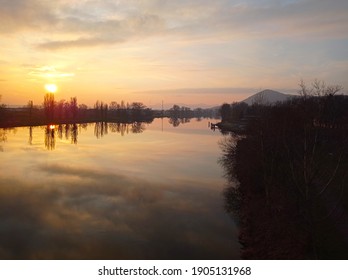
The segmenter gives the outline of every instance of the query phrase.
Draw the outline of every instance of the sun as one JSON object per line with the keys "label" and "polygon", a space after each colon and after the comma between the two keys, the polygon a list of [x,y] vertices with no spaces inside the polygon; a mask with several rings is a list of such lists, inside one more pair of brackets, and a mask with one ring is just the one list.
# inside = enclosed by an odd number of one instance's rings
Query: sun
{"label": "sun", "polygon": [[57,92],[58,88],[57,85],[53,84],[45,84],[45,88],[49,93],[53,93]]}

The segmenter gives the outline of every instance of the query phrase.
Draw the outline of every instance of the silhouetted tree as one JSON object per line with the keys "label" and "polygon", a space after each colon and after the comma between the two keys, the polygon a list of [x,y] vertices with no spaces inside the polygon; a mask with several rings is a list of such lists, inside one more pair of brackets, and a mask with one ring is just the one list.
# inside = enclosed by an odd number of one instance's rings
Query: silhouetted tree
{"label": "silhouetted tree", "polygon": [[223,122],[230,121],[231,115],[231,108],[230,104],[225,103],[221,106],[220,111],[221,119]]}
{"label": "silhouetted tree", "polygon": [[[324,258],[328,256],[341,257],[347,256],[346,250],[348,247],[341,235],[342,225],[348,221],[345,212],[348,207],[348,198],[344,191],[348,168],[348,133],[346,127],[348,116],[348,97],[338,95],[340,86],[327,86],[323,83],[315,81],[310,88],[303,83],[300,84],[300,98],[272,106],[263,106],[255,119],[251,120],[246,131],[246,137],[241,138],[237,143],[228,142],[228,148],[224,150],[224,163],[227,169],[232,170],[229,174],[235,174],[240,184],[239,188],[243,202],[241,206],[243,215],[247,215],[248,223],[242,223],[241,241],[245,246],[244,257],[259,258],[263,253],[265,258]],[[332,242],[327,242],[328,237]],[[332,254],[330,250],[337,253]]]}
{"label": "silhouetted tree", "polygon": [[66,119],[65,112],[65,100],[60,100],[56,105],[56,116],[59,121],[61,121],[65,119]]}
{"label": "silhouetted tree", "polygon": [[28,114],[29,121],[31,124],[33,115],[33,110],[34,106],[33,105],[33,101],[31,100],[29,100],[27,105],[28,113]]}
{"label": "silhouetted tree", "polygon": [[79,114],[78,112],[78,114],[80,119],[83,120],[85,120],[87,116],[88,108],[88,106],[84,104],[79,104],[78,109]]}
{"label": "silhouetted tree", "polygon": [[55,103],[54,96],[55,95],[51,93],[47,93],[44,97],[44,101],[43,105],[46,118],[47,121],[53,121],[54,117]]}
{"label": "silhouetted tree", "polygon": [[75,120],[77,119],[78,113],[78,109],[77,98],[75,97],[71,97],[70,100],[70,114],[72,119]]}
{"label": "silhouetted tree", "polygon": [[134,102],[130,105],[132,118],[134,120],[138,120],[138,121],[142,119],[143,115],[143,111],[146,107],[143,103],[139,102]]}

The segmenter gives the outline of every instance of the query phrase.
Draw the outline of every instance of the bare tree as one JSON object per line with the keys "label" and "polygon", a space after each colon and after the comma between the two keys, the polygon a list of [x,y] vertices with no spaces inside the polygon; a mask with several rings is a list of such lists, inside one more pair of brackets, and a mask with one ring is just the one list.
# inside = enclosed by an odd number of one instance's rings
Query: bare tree
{"label": "bare tree", "polygon": [[49,121],[53,121],[54,116],[55,102],[54,98],[54,94],[50,93],[47,93],[44,97],[44,103],[43,103],[45,115],[47,120]]}

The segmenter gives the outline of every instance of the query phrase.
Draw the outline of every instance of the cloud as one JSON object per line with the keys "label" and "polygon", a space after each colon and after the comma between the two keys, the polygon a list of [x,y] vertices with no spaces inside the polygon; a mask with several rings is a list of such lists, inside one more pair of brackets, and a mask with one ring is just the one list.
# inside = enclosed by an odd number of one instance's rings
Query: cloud
{"label": "cloud", "polygon": [[[348,2],[344,0],[325,1],[321,0],[248,0],[244,1],[230,0],[184,0],[173,1],[165,0],[102,0],[87,0],[79,1],[58,0],[53,2],[34,0],[5,0],[0,4],[0,39],[5,43],[1,51],[7,55],[16,50],[16,59],[24,62],[39,61],[42,65],[56,61],[96,70],[83,73],[75,81],[83,82],[92,79],[88,75],[105,72],[98,80],[104,79],[128,92],[140,89],[174,88],[174,83],[183,88],[196,87],[278,87],[289,87],[301,78],[310,79],[324,72],[335,52],[337,61],[347,61],[343,51],[336,52],[335,46],[346,47],[348,40],[345,28],[348,24],[347,10]],[[328,70],[325,76],[321,75],[321,79],[330,80],[344,76],[345,70],[342,74]],[[58,69],[57,72],[68,73],[75,72]],[[34,71],[30,75],[41,75]],[[44,75],[56,74],[45,72]],[[10,64],[18,63],[12,60]],[[105,87],[105,93],[110,91]]]}
{"label": "cloud", "polygon": [[61,78],[67,78],[75,76],[75,73],[63,71],[53,66],[38,66],[29,64],[25,64],[21,66],[25,68],[26,68],[29,76],[58,79]]}
{"label": "cloud", "polygon": [[95,169],[73,167],[66,164],[37,165],[36,170],[47,175],[39,183],[30,180],[0,176],[2,188],[0,190],[0,231],[2,237],[0,243],[0,258],[5,259],[172,259],[232,258],[238,257],[238,241],[230,247],[225,244],[231,244],[231,232],[236,231],[233,225],[225,227],[229,223],[216,218],[221,216],[220,200],[215,190],[193,187],[190,183],[179,180],[165,184],[153,183],[114,172]]}
{"label": "cloud", "polygon": [[57,19],[54,14],[49,2],[34,0],[5,0],[1,1],[0,8],[0,34],[3,33],[7,34],[10,33],[28,30],[44,29],[48,26],[53,26],[57,23]]}
{"label": "cloud", "polygon": [[164,30],[164,22],[157,16],[149,14],[140,14],[142,15],[133,16],[123,20],[88,21],[74,18],[67,19],[63,23],[62,31],[68,32],[85,33],[85,37],[79,37],[71,40],[50,40],[46,42],[38,44],[39,49],[43,49],[54,50],[64,48],[89,47],[120,43],[134,39],[143,38],[157,34]]}
{"label": "cloud", "polygon": [[108,44],[113,44],[117,42],[122,42],[122,40],[106,40],[98,38],[77,38],[79,39],[72,40],[52,41],[47,42],[39,44],[38,47],[40,49],[49,50],[53,50],[71,48],[87,47],[91,47]]}
{"label": "cloud", "polygon": [[0,33],[31,31],[32,32],[42,32],[37,46],[41,49],[55,50],[63,48],[81,47],[91,47],[99,45],[116,44],[136,39],[141,39],[153,36],[171,36],[172,40],[207,40],[249,38],[261,38],[278,36],[282,37],[323,38],[346,38],[345,27],[348,23],[346,12],[348,4],[345,0],[326,1],[322,0],[294,1],[229,1],[225,0],[213,1],[136,1],[75,1],[69,2],[64,0],[56,1],[54,5],[49,2],[34,0],[7,0],[2,2],[0,10]]}
{"label": "cloud", "polygon": [[230,94],[253,93],[255,92],[255,88],[181,88],[177,89],[168,89],[158,90],[144,91],[136,92],[134,93],[149,94],[200,94],[198,95],[207,94]]}

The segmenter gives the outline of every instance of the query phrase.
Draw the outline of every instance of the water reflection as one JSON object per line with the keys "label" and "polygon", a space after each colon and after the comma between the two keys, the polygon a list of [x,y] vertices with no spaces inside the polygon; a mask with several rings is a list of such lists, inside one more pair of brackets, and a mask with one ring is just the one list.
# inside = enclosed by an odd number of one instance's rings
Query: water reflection
{"label": "water reflection", "polygon": [[[219,135],[207,129],[206,124],[196,124],[194,119],[190,122],[191,130],[168,127],[167,133],[161,131],[161,119],[148,126],[143,123],[121,124],[114,123],[73,125],[57,125],[31,129],[32,146],[27,145],[28,128],[20,128],[17,137],[8,137],[7,147],[2,155],[9,172],[0,174],[0,259],[234,259],[239,257],[239,247],[235,225],[223,211],[221,194],[224,181],[216,163],[219,153],[217,145]],[[48,150],[55,146],[55,152],[45,152],[42,142],[35,142],[36,137],[42,141],[41,128],[44,132]],[[94,132],[104,131],[102,141]],[[78,149],[73,145],[71,139],[78,141]],[[118,136],[127,134],[138,133],[124,138]]]}
{"label": "water reflection", "polygon": [[[0,214],[2,227],[0,258],[5,259],[228,259],[236,257],[235,247],[231,246],[231,233],[234,229],[225,225],[226,221],[219,218],[219,206],[215,191],[203,190],[187,182],[178,180],[175,188],[167,184],[158,184],[118,174],[60,165],[41,165],[39,170],[50,177],[41,187],[14,178],[3,180],[4,184],[1,191],[0,204]],[[204,207],[209,204],[210,208]]]}
{"label": "water reflection", "polygon": [[[7,142],[8,138],[7,136],[9,132],[14,132],[12,133],[16,134],[16,128],[0,128],[0,144],[3,143]],[[0,152],[3,152],[4,150],[3,146],[1,144],[0,146]]]}
{"label": "water reflection", "polygon": [[131,129],[132,133],[140,133],[144,132],[145,128],[145,127],[144,123],[140,122],[135,122],[131,124]]}
{"label": "water reflection", "polygon": [[125,123],[110,123],[109,126],[111,132],[114,133],[118,133],[122,135],[120,136],[124,136],[124,135],[129,133],[129,124]]}
{"label": "water reflection", "polygon": [[[54,150],[56,147],[56,138],[63,140],[70,140],[70,144],[77,144],[78,140],[79,130],[81,133],[82,130],[86,131],[88,127],[88,123],[81,124],[77,124],[63,124],[55,125],[51,124],[44,127],[44,143],[47,150]],[[118,133],[122,136],[130,133],[134,134],[143,133],[146,129],[145,123],[140,122],[126,123],[118,123],[96,122],[94,125],[94,134],[97,139],[101,138],[106,135],[107,135],[109,130],[113,133]],[[34,127],[29,127],[29,138],[28,142],[30,146],[33,142],[33,131]],[[0,133],[0,142],[6,141],[6,130],[1,128]],[[2,149],[1,145],[0,149]]]}
{"label": "water reflection", "polygon": [[[0,143],[5,142],[7,139],[6,130],[4,129],[0,129]],[[0,152],[3,152],[3,148],[1,144],[0,147]]]}
{"label": "water reflection", "polygon": [[173,118],[169,118],[169,122],[172,126],[173,124],[173,127],[177,127],[181,124],[185,124],[190,122],[191,119],[189,118],[185,118],[171,117]]}
{"label": "water reflection", "polygon": [[[62,140],[70,140],[70,144],[78,144],[78,137],[82,130],[87,132],[88,126],[94,126],[94,134],[97,139],[102,138],[110,132],[119,134],[123,136],[130,134],[136,134],[143,133],[149,123],[140,122],[124,123],[116,123],[98,122],[94,123],[86,123],[78,124],[74,123],[70,124],[50,124],[41,128],[44,130],[44,145],[48,151],[56,149],[57,139]],[[190,124],[190,118],[169,118],[165,120],[175,128],[182,124]],[[32,146],[37,136],[34,131],[40,127],[30,126],[28,129],[28,144]],[[8,131],[15,131],[15,128],[0,128],[0,143],[6,141]],[[161,130],[164,131],[163,119],[160,120],[161,126]],[[201,119],[194,119],[195,123],[201,122]],[[0,145],[0,151],[3,151],[3,146]]]}
{"label": "water reflection", "polygon": [[119,133],[123,136],[131,132],[132,133],[142,133],[145,129],[145,125],[143,122],[123,123],[114,123],[100,122],[96,122],[94,128],[94,133],[97,138],[102,138],[103,136],[108,134],[108,132],[109,128],[112,133]]}
{"label": "water reflection", "polygon": [[77,144],[78,131],[78,127],[77,124],[72,124],[71,127],[71,143],[73,144]]}
{"label": "water reflection", "polygon": [[29,140],[28,141],[29,145],[32,145],[33,137],[33,128],[31,125],[29,128]]}
{"label": "water reflection", "polygon": [[97,138],[99,138],[103,137],[103,136],[108,134],[108,123],[106,122],[96,122],[94,128],[94,133]]}
{"label": "water reflection", "polygon": [[55,142],[56,144],[55,137],[55,126],[53,125],[47,125],[45,129],[45,147],[49,150],[53,150],[55,147]]}
{"label": "water reflection", "polygon": [[225,188],[223,192],[224,200],[224,205],[226,212],[232,216],[234,220],[238,224],[240,219],[241,195],[239,187],[239,183],[236,178],[235,171],[236,145],[238,141],[242,137],[235,134],[231,134],[224,138],[218,143],[222,151],[222,155],[219,160],[220,165],[222,166],[227,183]]}
{"label": "water reflection", "polygon": [[74,123],[72,124],[60,124],[54,127],[57,127],[57,130],[58,138],[62,140],[64,135],[66,140],[69,140],[70,138],[70,142],[73,144],[77,144],[78,132],[78,127],[81,126]]}

